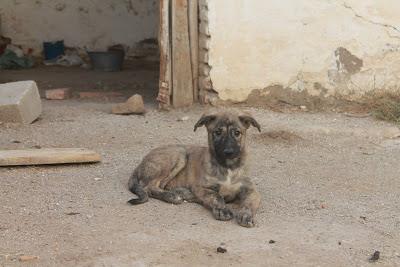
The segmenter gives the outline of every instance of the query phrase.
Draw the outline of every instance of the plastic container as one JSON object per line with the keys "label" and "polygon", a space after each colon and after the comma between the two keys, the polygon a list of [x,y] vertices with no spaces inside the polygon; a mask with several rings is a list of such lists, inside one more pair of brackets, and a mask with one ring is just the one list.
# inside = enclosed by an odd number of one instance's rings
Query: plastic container
{"label": "plastic container", "polygon": [[54,59],[64,54],[65,51],[64,42],[62,39],[61,41],[49,42],[44,42],[43,44],[43,48],[45,60],[49,60]]}
{"label": "plastic container", "polygon": [[115,71],[120,71],[122,68],[123,63],[124,59],[124,55],[125,55],[123,51],[113,50],[109,51],[103,52],[88,52],[91,62],[93,70],[108,71],[108,72]]}

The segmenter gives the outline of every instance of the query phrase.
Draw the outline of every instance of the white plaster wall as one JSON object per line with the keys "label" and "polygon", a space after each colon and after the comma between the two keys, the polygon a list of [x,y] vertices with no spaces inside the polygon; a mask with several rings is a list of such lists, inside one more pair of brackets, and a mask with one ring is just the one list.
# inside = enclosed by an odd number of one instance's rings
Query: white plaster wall
{"label": "white plaster wall", "polygon": [[41,50],[42,42],[64,39],[66,45],[74,47],[86,47],[99,50],[114,44],[122,44],[132,47],[140,40],[157,37],[159,15],[158,0],[75,0],[71,1],[65,0],[0,0],[0,14],[2,21],[2,31],[4,35],[12,38],[14,43],[28,47],[34,48],[36,53]]}
{"label": "white plaster wall", "polygon": [[[274,85],[278,85],[300,91],[305,90],[312,95],[321,95],[321,90],[315,88],[314,84],[319,82],[325,89],[324,96],[339,94],[354,98],[360,97],[363,93],[374,90],[399,90],[400,78],[400,0],[349,0],[343,1],[321,0],[270,0],[266,1],[252,0],[222,0],[214,1],[208,0],[210,41],[209,62],[212,68],[210,74],[214,88],[224,100],[244,101],[253,89],[260,89]],[[353,55],[363,61],[363,67],[355,73],[349,73],[338,60],[335,51],[340,47],[345,48]]]}

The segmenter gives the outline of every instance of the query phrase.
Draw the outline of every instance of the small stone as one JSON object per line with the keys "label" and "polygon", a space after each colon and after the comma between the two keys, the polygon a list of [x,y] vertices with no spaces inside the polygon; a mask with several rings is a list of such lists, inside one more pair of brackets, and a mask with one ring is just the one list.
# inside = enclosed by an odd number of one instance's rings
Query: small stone
{"label": "small stone", "polygon": [[99,178],[94,178],[95,181],[101,181],[103,179]]}
{"label": "small stone", "polygon": [[143,99],[141,95],[136,94],[131,97],[124,103],[118,104],[113,106],[112,109],[112,113],[115,114],[127,115],[128,114],[143,114],[145,113],[145,109]]}
{"label": "small stone", "polygon": [[269,240],[269,244],[275,244],[277,242],[274,240]]}
{"label": "small stone", "polygon": [[386,129],[383,132],[383,134],[384,138],[391,139],[397,138],[400,137],[400,129],[397,127],[390,127]]}
{"label": "small stone", "polygon": [[217,248],[217,252],[220,253],[226,253],[227,251],[227,249],[220,246],[220,247]]}
{"label": "small stone", "polygon": [[18,256],[20,257],[18,258],[20,262],[25,262],[37,260],[40,258],[38,256],[26,255],[20,255],[22,256]]}
{"label": "small stone", "polygon": [[68,88],[61,88],[57,89],[45,90],[45,95],[46,99],[51,100],[62,100],[67,99],[71,97],[71,90]]}
{"label": "small stone", "polygon": [[227,251],[225,243],[221,243],[219,247],[217,249],[217,253],[226,253]]}
{"label": "small stone", "polygon": [[380,256],[380,251],[375,251],[371,257],[370,257],[369,261],[371,262],[375,262],[379,260]]}
{"label": "small stone", "polygon": [[179,117],[177,121],[185,121],[189,120],[189,116],[184,116],[180,118]]}
{"label": "small stone", "polygon": [[301,108],[300,109],[305,111],[306,109],[307,111],[307,107],[303,105],[299,107]]}

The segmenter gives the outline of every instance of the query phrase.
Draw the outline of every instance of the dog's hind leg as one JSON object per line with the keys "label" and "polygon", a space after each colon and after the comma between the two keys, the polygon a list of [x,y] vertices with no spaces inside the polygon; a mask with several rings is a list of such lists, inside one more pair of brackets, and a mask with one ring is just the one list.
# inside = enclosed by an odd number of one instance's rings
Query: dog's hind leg
{"label": "dog's hind leg", "polygon": [[150,196],[157,199],[170,203],[175,204],[181,204],[184,200],[193,198],[194,197],[189,195],[190,191],[183,188],[174,188],[170,190],[165,190],[165,188],[170,181],[172,180],[182,171],[186,164],[186,155],[182,155],[177,159],[176,163],[169,172],[165,178],[157,179],[153,179],[150,183],[147,188]]}

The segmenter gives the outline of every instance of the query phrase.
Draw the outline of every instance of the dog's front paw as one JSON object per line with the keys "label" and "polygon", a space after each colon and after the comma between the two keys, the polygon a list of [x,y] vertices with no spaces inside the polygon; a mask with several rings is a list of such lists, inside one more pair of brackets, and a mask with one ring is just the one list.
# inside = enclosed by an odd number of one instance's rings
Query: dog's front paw
{"label": "dog's front paw", "polygon": [[223,221],[227,221],[232,219],[233,217],[233,213],[229,209],[225,207],[226,208],[213,208],[212,212],[215,218],[215,219]]}
{"label": "dog's front paw", "polygon": [[253,216],[250,210],[244,209],[240,211],[239,211],[237,215],[236,216],[237,223],[241,226],[250,228],[255,226],[255,225],[254,221]]}

